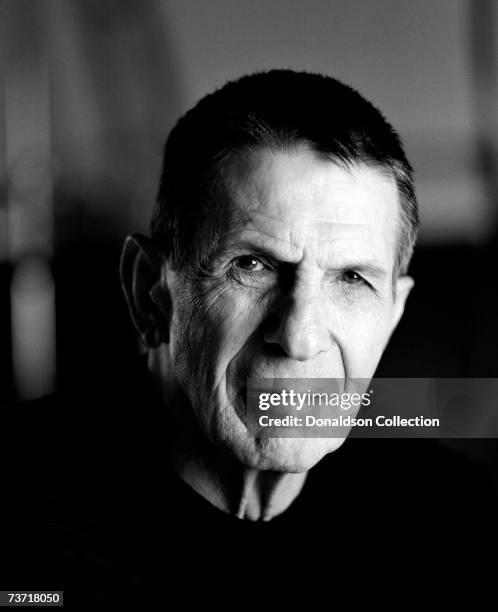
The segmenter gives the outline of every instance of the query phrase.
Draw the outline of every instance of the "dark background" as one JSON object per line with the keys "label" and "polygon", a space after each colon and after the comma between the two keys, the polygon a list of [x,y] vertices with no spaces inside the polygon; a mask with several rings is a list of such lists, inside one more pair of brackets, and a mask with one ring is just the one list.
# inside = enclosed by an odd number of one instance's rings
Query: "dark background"
{"label": "dark background", "polygon": [[[422,223],[421,237],[410,272],[417,281],[404,317],[378,369],[380,377],[498,377],[497,201],[496,86],[497,3],[492,0],[337,0],[172,1],[142,0],[5,0],[1,6],[0,157],[0,402],[36,398],[58,389],[79,390],[96,377],[127,370],[140,348],[127,314],[118,279],[119,252],[128,231],[145,231],[153,204],[163,143],[175,120],[201,96],[242,73],[275,67],[321,71],[345,80],[378,105],[401,134],[415,169]],[[492,467],[498,465],[497,447],[494,441],[452,441],[474,458]]]}

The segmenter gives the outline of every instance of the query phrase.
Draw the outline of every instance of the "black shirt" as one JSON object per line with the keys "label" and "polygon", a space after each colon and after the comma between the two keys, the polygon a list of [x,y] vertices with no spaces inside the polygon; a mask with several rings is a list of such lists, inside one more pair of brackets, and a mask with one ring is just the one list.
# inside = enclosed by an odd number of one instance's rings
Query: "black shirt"
{"label": "black shirt", "polygon": [[[179,479],[167,465],[167,441],[171,435],[165,409],[156,398],[143,361],[134,371],[104,378],[77,392],[66,393],[12,408],[6,415],[2,447],[1,550],[0,589],[64,589],[66,609],[104,605],[108,610],[125,603],[162,605],[179,596],[184,604],[231,604],[227,584],[240,590],[243,601],[288,597],[298,592],[315,596],[345,589],[348,580],[379,584],[379,578],[398,584],[431,578],[438,582],[442,571],[452,568],[454,576],[471,566],[483,576],[489,554],[496,556],[497,511],[496,488],[492,476],[458,453],[433,440],[389,439],[350,439],[311,470],[301,493],[285,513],[266,523],[242,521],[215,508]],[[356,587],[348,595],[354,598],[366,593]]]}

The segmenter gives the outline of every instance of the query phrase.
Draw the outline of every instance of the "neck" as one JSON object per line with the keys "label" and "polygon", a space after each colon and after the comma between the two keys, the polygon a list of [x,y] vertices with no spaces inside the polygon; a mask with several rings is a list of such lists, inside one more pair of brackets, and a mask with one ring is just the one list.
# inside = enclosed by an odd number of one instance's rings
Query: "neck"
{"label": "neck", "polygon": [[178,475],[199,494],[219,509],[243,519],[268,521],[285,511],[299,494],[304,484],[307,473],[290,473],[270,471],[262,471],[245,466],[206,439],[199,430],[187,398],[180,390],[171,371],[166,344],[156,349],[150,350],[148,358],[149,369],[159,387],[160,393],[174,423],[175,436],[170,445],[172,465]]}

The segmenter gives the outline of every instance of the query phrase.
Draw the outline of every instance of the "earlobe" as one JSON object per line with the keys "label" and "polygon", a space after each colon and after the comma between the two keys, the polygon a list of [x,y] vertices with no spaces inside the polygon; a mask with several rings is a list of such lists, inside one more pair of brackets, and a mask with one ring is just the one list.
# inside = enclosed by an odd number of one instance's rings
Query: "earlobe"
{"label": "earlobe", "polygon": [[408,276],[401,276],[396,279],[396,291],[394,301],[394,308],[391,329],[391,334],[398,324],[403,314],[407,298],[415,284],[413,279]]}
{"label": "earlobe", "polygon": [[144,344],[150,348],[155,348],[164,342],[168,342],[170,312],[169,303],[170,303],[168,290],[161,281],[161,273],[163,261],[163,257],[149,238],[138,234],[132,234],[127,237],[123,246],[120,264],[120,272],[121,284],[133,322]]}

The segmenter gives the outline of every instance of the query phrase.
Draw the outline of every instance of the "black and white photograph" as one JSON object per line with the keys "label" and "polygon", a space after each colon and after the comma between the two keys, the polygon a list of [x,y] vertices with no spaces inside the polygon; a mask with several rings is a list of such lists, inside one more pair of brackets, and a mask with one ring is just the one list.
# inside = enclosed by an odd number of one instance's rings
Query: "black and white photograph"
{"label": "black and white photograph", "polygon": [[0,607],[55,607],[73,610],[239,610],[333,609],[337,606],[437,606],[445,610],[469,597],[471,610],[486,609],[480,597],[496,594],[498,526],[498,2],[490,0],[2,0],[0,8]]}

